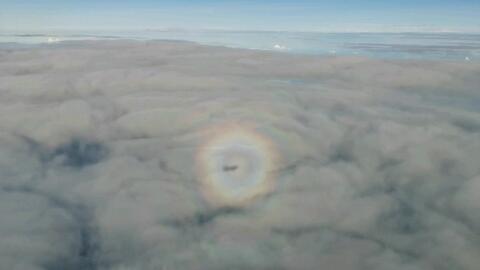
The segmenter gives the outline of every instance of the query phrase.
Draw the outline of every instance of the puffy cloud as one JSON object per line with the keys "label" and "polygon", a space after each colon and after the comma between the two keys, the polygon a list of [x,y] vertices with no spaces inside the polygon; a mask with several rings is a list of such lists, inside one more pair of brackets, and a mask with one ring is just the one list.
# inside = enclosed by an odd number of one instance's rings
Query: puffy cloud
{"label": "puffy cloud", "polygon": [[[93,269],[97,270],[156,269],[316,269],[320,267],[332,269],[477,269],[480,262],[480,217],[478,212],[480,141],[480,64],[475,62],[415,61],[378,60],[356,57],[316,57],[202,46],[184,42],[90,41],[61,43],[23,48],[2,48],[0,52],[0,267],[11,269]],[[231,197],[237,185],[234,181],[246,181],[245,200],[237,204]],[[199,171],[208,171],[209,192],[205,192],[205,179]],[[268,180],[268,190],[255,192],[266,184]]]}

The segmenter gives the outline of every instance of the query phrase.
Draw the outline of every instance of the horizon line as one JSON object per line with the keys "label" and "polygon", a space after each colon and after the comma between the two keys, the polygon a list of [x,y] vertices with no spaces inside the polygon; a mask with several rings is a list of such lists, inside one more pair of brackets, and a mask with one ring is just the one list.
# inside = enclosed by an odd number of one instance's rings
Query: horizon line
{"label": "horizon line", "polygon": [[46,35],[56,33],[47,33],[50,32],[110,32],[126,32],[124,31],[133,32],[216,32],[263,33],[308,33],[331,34],[408,34],[480,34],[480,29],[476,30],[450,30],[452,29],[444,30],[397,30],[286,30],[264,29],[257,30],[249,29],[232,29],[210,28],[182,28],[170,27],[162,28],[140,28],[130,29],[126,28],[120,29],[121,28],[109,29],[108,28],[102,29],[83,29],[79,28],[75,29],[71,28],[67,29],[56,28],[44,29],[0,29],[0,34],[4,34],[8,33],[15,34],[41,33]]}

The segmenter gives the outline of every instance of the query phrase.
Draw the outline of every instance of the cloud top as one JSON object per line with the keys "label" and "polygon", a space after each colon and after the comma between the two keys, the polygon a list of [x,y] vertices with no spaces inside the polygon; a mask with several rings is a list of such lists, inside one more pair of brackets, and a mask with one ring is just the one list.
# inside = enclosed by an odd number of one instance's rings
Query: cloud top
{"label": "cloud top", "polygon": [[317,57],[203,46],[182,42],[93,41],[89,42],[66,42],[22,48],[0,48],[0,267],[15,270],[66,269],[99,270],[154,269],[319,269],[445,269],[474,270],[480,265],[480,217],[478,213],[480,186],[480,92],[480,63],[470,62],[377,60],[360,57]]}

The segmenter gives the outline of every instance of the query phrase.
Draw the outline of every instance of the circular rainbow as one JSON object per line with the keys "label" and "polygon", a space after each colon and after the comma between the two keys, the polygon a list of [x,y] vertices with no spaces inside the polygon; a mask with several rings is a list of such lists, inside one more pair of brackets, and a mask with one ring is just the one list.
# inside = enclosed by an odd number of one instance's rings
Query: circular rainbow
{"label": "circular rainbow", "polygon": [[272,191],[275,185],[275,170],[279,157],[274,143],[256,130],[253,126],[246,124],[226,124],[207,129],[206,137],[202,144],[198,147],[196,155],[196,172],[201,185],[202,192],[208,202],[218,206],[244,206],[259,197],[267,194]]}

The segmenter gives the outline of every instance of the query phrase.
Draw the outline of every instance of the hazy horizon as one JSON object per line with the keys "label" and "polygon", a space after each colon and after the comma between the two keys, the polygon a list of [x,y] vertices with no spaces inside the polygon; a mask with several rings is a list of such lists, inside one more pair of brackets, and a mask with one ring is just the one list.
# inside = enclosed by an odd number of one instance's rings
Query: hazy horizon
{"label": "hazy horizon", "polygon": [[364,56],[387,59],[419,59],[465,61],[480,61],[480,34],[454,33],[334,33],[308,32],[278,31],[238,31],[216,30],[188,30],[170,29],[168,30],[121,31],[65,31],[5,33],[0,35],[0,46],[5,46],[10,43],[29,44],[52,44],[64,41],[95,40],[135,40],[139,41],[158,40],[167,40],[188,41],[205,45],[224,46],[234,48],[239,48],[274,51],[297,54],[324,55]]}

